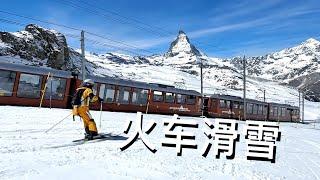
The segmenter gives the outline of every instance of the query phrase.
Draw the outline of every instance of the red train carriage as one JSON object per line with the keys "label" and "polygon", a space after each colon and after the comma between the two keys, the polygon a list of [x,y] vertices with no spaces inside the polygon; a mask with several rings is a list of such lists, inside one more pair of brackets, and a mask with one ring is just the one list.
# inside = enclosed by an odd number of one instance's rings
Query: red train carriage
{"label": "red train carriage", "polygon": [[[151,84],[134,81],[120,79],[107,77],[96,77],[91,76],[87,77],[94,80],[96,84],[94,90],[103,100],[103,110],[112,111],[135,112],[139,111],[144,112],[162,114],[176,114],[183,115],[196,116],[200,115],[200,101],[199,103],[200,95],[198,92],[190,90],[185,90],[179,89],[169,86],[158,84]],[[96,103],[91,107],[94,109],[99,109],[100,105]],[[77,85],[79,85],[81,81],[79,79]]]}
{"label": "red train carriage", "polygon": [[229,118],[236,119],[240,119],[241,117],[241,108],[243,107],[243,103],[240,102],[242,101],[240,97],[233,96],[223,95],[214,94],[209,97],[208,104],[208,112],[205,113],[210,117]]}
{"label": "red train carriage", "polygon": [[[243,120],[243,99],[239,97],[235,96],[224,95],[220,95],[214,94],[216,95],[211,95],[209,100],[208,107],[208,113],[209,117],[214,117],[227,118]],[[247,103],[246,114],[247,119],[262,120],[267,120],[267,114],[268,104],[266,103],[250,99],[247,99]]]}
{"label": "red train carriage", "polygon": [[[299,115],[299,109],[300,108],[284,104],[270,103],[256,101],[258,100],[246,99],[246,119],[251,120],[287,121],[296,122],[300,120]],[[211,95],[208,101],[204,101],[205,103],[206,110],[205,114],[209,117],[216,117],[223,118],[236,119],[243,120],[243,99],[239,97],[226,95]]]}
{"label": "red train carriage", "polygon": [[[178,89],[171,86],[156,84],[151,84],[140,82],[107,77],[88,76],[96,82],[94,88],[94,93],[99,95],[103,100],[102,106],[103,110],[112,111],[134,112],[138,111],[151,113],[166,114],[175,114],[193,116],[201,116],[201,95],[197,91]],[[36,67],[6,63],[0,63],[0,105],[10,105],[39,106],[43,94],[43,101],[42,106],[48,107],[65,108],[71,108],[71,100],[76,88],[80,86],[82,81],[69,72],[40,67]],[[299,108],[282,104],[260,102],[255,100],[247,99],[247,119],[256,120],[287,121],[299,121]],[[243,119],[243,99],[239,97],[226,95],[212,95],[209,97],[204,97],[204,115],[210,117],[215,117],[237,119]],[[100,104],[96,103],[92,105],[92,109],[100,110]],[[50,73],[50,77],[48,79],[48,73]],[[45,94],[41,93],[45,89]]]}
{"label": "red train carriage", "polygon": [[268,103],[264,102],[262,102],[255,100],[249,99],[247,100],[246,115],[246,119],[251,120],[264,120],[264,121],[268,120]]}
{"label": "red train carriage", "polygon": [[269,103],[269,109],[268,116],[268,120],[273,121],[285,121],[296,122],[300,120],[299,115],[299,108],[295,107],[285,104]]}
{"label": "red train carriage", "polygon": [[[44,89],[46,82],[47,84],[43,100],[42,106],[50,107],[49,106],[61,108],[67,108],[68,106],[70,83],[72,78],[71,73],[63,71],[56,70],[37,67],[13,64],[7,63],[0,63],[0,104],[5,105],[12,105],[35,106],[39,106],[41,97],[42,95],[40,91]],[[47,80],[49,71],[52,76]]]}

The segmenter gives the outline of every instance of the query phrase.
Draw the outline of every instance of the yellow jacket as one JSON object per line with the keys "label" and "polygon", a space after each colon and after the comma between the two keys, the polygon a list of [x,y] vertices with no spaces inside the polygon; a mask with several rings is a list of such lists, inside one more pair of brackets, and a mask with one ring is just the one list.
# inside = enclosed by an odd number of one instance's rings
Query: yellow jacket
{"label": "yellow jacket", "polygon": [[73,115],[79,115],[79,112],[77,112],[81,109],[86,109],[88,112],[89,108],[90,102],[96,102],[99,98],[93,94],[93,93],[92,89],[85,87],[81,87],[76,90],[78,91],[83,91],[81,98],[81,103],[82,104],[73,106]]}

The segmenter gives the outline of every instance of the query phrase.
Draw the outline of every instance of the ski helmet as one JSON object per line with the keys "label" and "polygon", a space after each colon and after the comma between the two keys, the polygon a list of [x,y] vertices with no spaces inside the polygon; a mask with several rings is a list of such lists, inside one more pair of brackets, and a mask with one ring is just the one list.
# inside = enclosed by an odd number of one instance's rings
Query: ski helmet
{"label": "ski helmet", "polygon": [[83,82],[83,86],[86,87],[93,87],[94,85],[94,81],[90,79],[85,79]]}

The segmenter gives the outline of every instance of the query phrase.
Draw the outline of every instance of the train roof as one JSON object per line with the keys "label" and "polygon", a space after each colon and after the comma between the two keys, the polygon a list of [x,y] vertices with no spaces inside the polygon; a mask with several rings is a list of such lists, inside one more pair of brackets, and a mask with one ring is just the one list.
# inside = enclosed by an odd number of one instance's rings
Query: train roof
{"label": "train roof", "polygon": [[[124,86],[137,87],[135,88],[150,89],[160,91],[176,93],[191,95],[200,96],[200,93],[196,91],[192,90],[187,90],[175,88],[174,86],[162,85],[154,83],[148,83],[130,80],[128,80],[105,76],[107,77],[92,76],[90,75],[87,77],[92,79],[96,82],[112,84]],[[71,72],[68,71],[58,70],[46,67],[33,66],[20,64],[10,63],[4,62],[0,62],[0,69],[7,70],[15,71],[34,74],[45,75],[49,73],[50,72],[54,76],[56,77],[71,78],[73,77]],[[81,74],[79,74],[80,80],[81,78]]]}
{"label": "train roof", "polygon": [[271,102],[272,103],[268,103],[272,106],[277,106],[289,108],[295,109],[299,109],[299,107],[290,105],[288,104],[283,104]]}
{"label": "train roof", "polygon": [[34,74],[45,75],[49,73],[50,72],[53,76],[67,78],[73,77],[72,76],[71,72],[60,70],[53,69],[51,68],[34,66],[19,64],[12,63],[0,62],[0,69],[7,70],[16,71],[21,72]]}
{"label": "train roof", "polygon": [[[272,106],[284,107],[294,109],[299,109],[299,107],[293,106],[288,104],[284,104],[271,102],[264,102],[252,99],[246,99],[248,103],[252,103],[265,104],[270,104]],[[227,100],[234,101],[243,101],[243,98],[241,97],[229,95],[213,94],[209,96],[211,98]]]}
{"label": "train roof", "polygon": [[176,93],[181,94],[192,95],[199,96],[202,95],[198,92],[194,90],[188,90],[175,88],[174,86],[163,85],[154,83],[148,83],[130,80],[123,79],[111,77],[106,76],[106,77],[91,76],[91,75],[87,77],[89,78],[96,82],[110,84],[118,85],[123,86],[139,88],[144,89],[150,89],[159,91]]}
{"label": "train roof", "polygon": [[[211,97],[210,98],[220,99],[234,101],[241,101],[239,102],[243,101],[243,98],[241,97],[229,95],[213,94],[209,96]],[[267,104],[267,102],[257,101],[259,100],[249,99],[247,97],[246,101],[249,103],[252,103]]]}

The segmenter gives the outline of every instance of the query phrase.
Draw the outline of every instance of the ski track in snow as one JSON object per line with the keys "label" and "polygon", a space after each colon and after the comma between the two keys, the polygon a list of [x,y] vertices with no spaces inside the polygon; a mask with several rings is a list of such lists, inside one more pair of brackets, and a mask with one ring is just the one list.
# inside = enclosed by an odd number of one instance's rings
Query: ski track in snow
{"label": "ski track in snow", "polygon": [[[216,159],[211,150],[206,158],[201,156],[201,151],[207,139],[203,133],[204,125],[201,118],[193,117],[180,117],[184,119],[195,120],[199,122],[199,129],[187,128],[187,130],[196,133],[197,149],[183,149],[181,157],[177,157],[175,148],[161,147],[161,142],[164,138],[164,132],[163,119],[172,117],[168,116],[149,114],[144,116],[144,128],[148,120],[153,120],[158,124],[155,128],[146,138],[159,150],[154,154],[149,151],[140,139],[122,153],[119,148],[124,141],[124,137],[131,136],[135,127],[134,124],[128,135],[121,133],[126,129],[125,125],[127,119],[135,119],[136,113],[102,112],[102,128],[99,132],[118,134],[120,138],[110,140],[80,144],[72,144],[72,140],[83,138],[83,127],[78,118],[73,122],[71,116],[47,134],[43,132],[71,112],[69,110],[26,107],[0,106],[0,111],[5,112],[0,118],[1,127],[0,134],[0,179],[112,179],[244,179],[319,179],[320,157],[320,127],[318,123],[314,129],[312,124],[302,124],[280,123],[280,130],[282,134],[281,141],[276,143],[277,147],[276,163],[246,160],[245,153],[245,139],[242,133],[244,122],[239,122],[240,142],[236,143],[235,159],[227,160],[222,154],[220,159]],[[98,128],[100,112],[93,110],[92,115],[97,121]]]}

